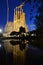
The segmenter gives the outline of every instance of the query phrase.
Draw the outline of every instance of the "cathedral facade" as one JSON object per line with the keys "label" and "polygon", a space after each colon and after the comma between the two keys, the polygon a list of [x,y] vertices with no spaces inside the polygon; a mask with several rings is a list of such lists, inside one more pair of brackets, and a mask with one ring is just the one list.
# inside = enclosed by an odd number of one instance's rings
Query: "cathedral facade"
{"label": "cathedral facade", "polygon": [[18,8],[20,7],[16,7],[14,10],[14,17],[13,22],[10,22],[8,21],[5,26],[4,32],[7,33],[11,33],[13,31],[19,32],[20,27],[24,27],[26,31],[27,32],[28,32],[28,28],[26,24],[25,16],[25,12],[24,14],[22,7]]}

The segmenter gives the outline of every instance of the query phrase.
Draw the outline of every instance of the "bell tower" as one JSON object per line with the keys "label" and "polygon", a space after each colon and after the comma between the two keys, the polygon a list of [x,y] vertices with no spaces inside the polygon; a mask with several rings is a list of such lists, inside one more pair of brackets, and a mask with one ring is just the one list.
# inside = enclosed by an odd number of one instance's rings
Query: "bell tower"
{"label": "bell tower", "polygon": [[23,11],[22,6],[24,5],[19,5],[21,6],[17,6],[14,10],[14,21],[13,19],[14,23],[14,30],[18,32],[20,27],[24,27],[27,33],[28,31],[28,29],[26,23],[25,17],[25,13]]}

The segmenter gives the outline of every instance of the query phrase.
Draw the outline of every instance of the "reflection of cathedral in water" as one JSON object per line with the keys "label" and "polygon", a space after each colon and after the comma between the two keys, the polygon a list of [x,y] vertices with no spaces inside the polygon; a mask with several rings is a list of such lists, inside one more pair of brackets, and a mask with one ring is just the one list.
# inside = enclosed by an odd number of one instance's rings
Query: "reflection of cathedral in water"
{"label": "reflection of cathedral in water", "polygon": [[[13,31],[17,31],[18,32],[20,27],[26,28],[25,29],[25,31],[28,32],[28,30],[25,19],[25,13],[23,11],[22,7],[16,7],[14,10],[14,17],[13,22],[7,22],[5,27],[4,32],[7,33],[7,37],[8,35],[9,34]],[[26,54],[26,48],[22,51],[20,50],[19,45],[12,46],[9,41],[5,41],[5,47],[7,52],[9,52],[13,53],[14,63],[16,65],[24,65]]]}

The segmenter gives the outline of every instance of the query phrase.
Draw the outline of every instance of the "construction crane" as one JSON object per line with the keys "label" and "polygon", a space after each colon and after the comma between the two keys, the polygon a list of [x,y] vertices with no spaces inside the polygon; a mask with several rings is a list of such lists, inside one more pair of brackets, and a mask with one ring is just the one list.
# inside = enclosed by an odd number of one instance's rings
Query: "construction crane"
{"label": "construction crane", "polygon": [[22,4],[16,7],[18,8],[22,8],[27,1],[28,3],[28,0],[25,0],[25,1],[21,3]]}
{"label": "construction crane", "polygon": [[20,5],[16,7],[18,8],[22,8],[23,7],[25,2],[24,2]]}

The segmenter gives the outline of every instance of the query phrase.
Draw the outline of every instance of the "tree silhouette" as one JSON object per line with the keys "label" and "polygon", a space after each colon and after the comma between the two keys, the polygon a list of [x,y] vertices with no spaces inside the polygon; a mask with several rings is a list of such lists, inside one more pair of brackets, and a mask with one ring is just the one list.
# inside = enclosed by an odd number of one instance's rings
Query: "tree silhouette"
{"label": "tree silhouette", "polygon": [[21,26],[19,30],[19,32],[22,32],[20,33],[25,32],[25,28]]}
{"label": "tree silhouette", "polygon": [[41,5],[38,9],[39,15],[36,16],[35,24],[37,28],[37,33],[38,31],[37,36],[37,43],[40,48],[43,48],[43,4],[42,0],[41,1]]}

